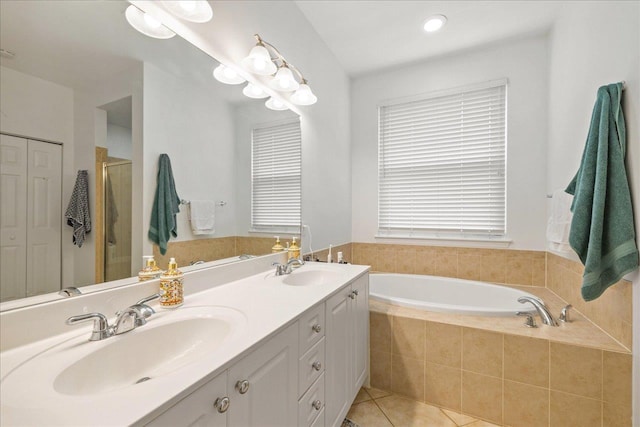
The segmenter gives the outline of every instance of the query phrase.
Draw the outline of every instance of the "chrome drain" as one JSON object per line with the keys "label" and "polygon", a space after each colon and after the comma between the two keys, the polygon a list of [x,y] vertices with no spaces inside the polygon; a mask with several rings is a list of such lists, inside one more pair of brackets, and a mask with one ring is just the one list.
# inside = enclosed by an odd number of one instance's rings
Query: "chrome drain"
{"label": "chrome drain", "polygon": [[134,383],[137,384],[145,382],[152,379],[150,378],[152,377],[143,377],[141,378]]}

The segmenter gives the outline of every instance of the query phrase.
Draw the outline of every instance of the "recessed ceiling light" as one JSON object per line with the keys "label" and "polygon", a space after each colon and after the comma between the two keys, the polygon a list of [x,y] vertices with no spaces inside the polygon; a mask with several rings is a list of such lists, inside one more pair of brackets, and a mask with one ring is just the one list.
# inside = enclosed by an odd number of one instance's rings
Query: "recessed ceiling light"
{"label": "recessed ceiling light", "polygon": [[425,32],[435,32],[439,30],[446,24],[447,20],[446,16],[442,15],[433,15],[428,18],[425,22],[424,27]]}

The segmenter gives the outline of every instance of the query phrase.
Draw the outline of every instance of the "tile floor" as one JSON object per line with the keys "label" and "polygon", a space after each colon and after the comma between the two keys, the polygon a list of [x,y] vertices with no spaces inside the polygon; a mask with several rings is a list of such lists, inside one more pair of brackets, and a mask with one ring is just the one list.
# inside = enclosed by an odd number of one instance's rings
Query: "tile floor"
{"label": "tile floor", "polygon": [[347,416],[360,427],[487,427],[497,427],[496,425],[461,414],[405,398],[395,394],[373,388],[363,388],[359,392]]}

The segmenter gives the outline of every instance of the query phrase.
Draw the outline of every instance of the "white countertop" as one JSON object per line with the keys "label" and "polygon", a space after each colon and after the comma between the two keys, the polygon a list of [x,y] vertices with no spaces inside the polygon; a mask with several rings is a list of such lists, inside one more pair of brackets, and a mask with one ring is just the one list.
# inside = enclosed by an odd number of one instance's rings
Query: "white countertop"
{"label": "white countertop", "polygon": [[[148,421],[236,362],[238,357],[248,353],[260,343],[293,321],[300,315],[332,294],[352,280],[368,271],[367,266],[309,263],[291,274],[311,269],[331,270],[341,274],[331,283],[301,286],[291,286],[281,282],[287,276],[275,277],[272,269],[249,277],[186,296],[184,305],[174,310],[163,310],[152,304],[159,313],[149,318],[148,324],[128,333],[97,342],[88,342],[92,325],[18,347],[0,353],[1,425],[128,425]],[[57,392],[53,387],[53,378],[76,360],[67,360],[59,355],[71,347],[75,355],[87,354],[116,340],[133,336],[178,314],[184,315],[188,310],[199,306],[220,306],[229,308],[241,313],[235,329],[219,349],[206,356],[175,371],[136,385],[90,395],[67,395]],[[11,381],[12,373],[16,375],[20,366],[34,357],[45,357],[54,346],[57,350],[58,358],[51,358],[51,368],[39,373],[33,381]],[[154,358],[154,348],[149,348],[146,354],[130,354],[132,358]]]}

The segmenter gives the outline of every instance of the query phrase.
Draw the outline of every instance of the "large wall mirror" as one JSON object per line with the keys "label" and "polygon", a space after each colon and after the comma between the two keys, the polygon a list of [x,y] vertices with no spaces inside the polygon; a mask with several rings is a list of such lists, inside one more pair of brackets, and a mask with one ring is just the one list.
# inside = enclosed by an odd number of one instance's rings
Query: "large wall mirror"
{"label": "large wall mirror", "polygon": [[[83,293],[131,283],[142,266],[142,255],[155,255],[160,268],[173,256],[181,267],[194,268],[215,261],[230,262],[270,253],[274,235],[299,234],[299,224],[257,224],[255,208],[260,200],[252,200],[256,154],[252,142],[256,132],[289,126],[300,127],[299,117],[293,112],[267,110],[263,100],[253,100],[242,96],[242,86],[226,86],[213,79],[212,71],[219,63],[178,36],[165,40],[149,39],[129,26],[123,13],[130,3],[123,1],[4,1],[0,2],[1,81],[2,183],[2,247],[0,263],[3,310],[56,298],[60,288],[75,286]],[[178,194],[184,201],[177,216],[178,237],[170,241],[166,255],[146,239],[158,174],[158,159],[163,152],[169,155]],[[91,229],[81,245],[73,243],[73,229],[66,224],[65,213],[81,170],[87,170]],[[214,205],[212,227],[202,234],[193,231],[189,204]]]}

